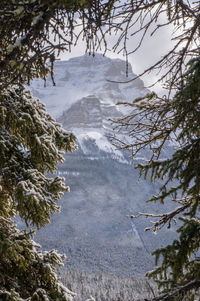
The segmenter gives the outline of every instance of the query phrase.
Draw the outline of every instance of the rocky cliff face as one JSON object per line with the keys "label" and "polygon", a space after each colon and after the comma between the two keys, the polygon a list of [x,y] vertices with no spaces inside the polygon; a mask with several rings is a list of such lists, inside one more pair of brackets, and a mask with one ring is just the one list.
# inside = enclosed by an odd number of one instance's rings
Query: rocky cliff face
{"label": "rocky cliff face", "polygon": [[[142,211],[151,211],[158,212],[162,210],[162,205],[146,205],[145,200],[157,191],[158,187],[141,179],[138,184],[138,172],[133,169],[138,160],[131,161],[128,156],[115,148],[107,137],[113,131],[109,119],[124,115],[124,110],[115,105],[120,100],[130,101],[137,97],[145,95],[147,91],[140,79],[121,85],[116,82],[111,82],[107,80],[120,81],[125,80],[125,62],[117,59],[113,60],[99,55],[94,57],[85,56],[56,63],[55,70],[56,87],[53,87],[51,81],[47,80],[47,87],[43,88],[43,83],[39,80],[34,82],[31,87],[33,93],[46,103],[47,110],[62,123],[65,128],[74,132],[78,139],[79,150],[71,154],[67,154],[65,163],[60,166],[58,173],[65,178],[71,189],[71,193],[66,193],[61,202],[62,212],[52,217],[52,223],[37,234],[37,240],[42,243],[44,248],[55,248],[67,254],[66,266],[76,269],[99,272],[121,274],[142,274],[153,267],[153,260],[150,253],[157,247],[166,244],[174,234],[173,230],[164,230],[156,236],[149,232],[143,232],[148,223],[144,218],[132,220],[127,216]],[[129,64],[129,78],[135,77]]]}

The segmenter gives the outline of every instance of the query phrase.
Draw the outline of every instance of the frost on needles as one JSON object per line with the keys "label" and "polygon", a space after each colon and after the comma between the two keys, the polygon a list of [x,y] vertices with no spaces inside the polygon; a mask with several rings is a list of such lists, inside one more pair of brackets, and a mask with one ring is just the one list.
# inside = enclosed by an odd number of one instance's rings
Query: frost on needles
{"label": "frost on needles", "polygon": [[64,301],[73,299],[74,294],[62,285],[55,272],[55,265],[62,265],[64,257],[58,254],[53,250],[49,252],[42,252],[32,239],[33,231],[18,231],[12,219],[18,215],[25,221],[28,226],[42,227],[49,223],[51,214],[59,210],[57,202],[67,189],[64,184],[64,179],[56,176],[50,177],[50,173],[54,172],[58,163],[64,160],[64,151],[71,151],[76,148],[75,143],[75,137],[62,129],[61,125],[54,120],[51,116],[46,113],[45,107],[22,86],[13,86],[1,91],[0,102],[0,186],[1,191],[0,198],[0,299],[13,301],[56,300]]}

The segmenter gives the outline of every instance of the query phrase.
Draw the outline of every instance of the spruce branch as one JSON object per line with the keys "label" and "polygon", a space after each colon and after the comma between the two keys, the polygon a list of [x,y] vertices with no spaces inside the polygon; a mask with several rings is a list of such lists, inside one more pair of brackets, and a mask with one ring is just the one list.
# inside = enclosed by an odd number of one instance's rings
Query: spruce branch
{"label": "spruce branch", "polygon": [[181,213],[191,206],[192,201],[185,198],[185,199],[177,200],[175,201],[183,204],[183,205],[178,207],[174,210],[170,212],[166,213],[157,214],[140,212],[136,215],[131,215],[130,218],[137,218],[143,216],[143,217],[152,218],[159,218],[157,217],[161,218],[155,222],[156,221],[150,221],[154,224],[152,225],[154,226],[145,228],[145,231],[153,230],[154,233],[156,233],[158,229],[159,230],[165,225],[167,224],[167,228],[169,228],[171,227],[171,223],[173,220],[175,224],[176,222],[175,217],[179,214]]}

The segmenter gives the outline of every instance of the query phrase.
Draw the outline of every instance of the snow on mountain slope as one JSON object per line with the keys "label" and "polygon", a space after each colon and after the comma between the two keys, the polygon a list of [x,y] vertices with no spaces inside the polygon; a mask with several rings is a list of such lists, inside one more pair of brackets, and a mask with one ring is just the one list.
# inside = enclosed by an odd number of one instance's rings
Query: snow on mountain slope
{"label": "snow on mountain slope", "polygon": [[[46,104],[47,110],[50,114],[62,122],[67,130],[73,130],[81,147],[86,153],[88,152],[84,144],[87,137],[93,139],[97,146],[102,150],[106,152],[112,153],[121,160],[125,160],[123,154],[115,149],[106,137],[112,129],[108,120],[122,115],[125,109],[115,105],[119,101],[130,101],[137,97],[144,96],[147,92],[141,79],[137,79],[127,84],[121,84],[116,82],[127,81],[126,72],[126,66],[125,62],[119,59],[111,59],[97,53],[94,57],[87,54],[86,55],[66,61],[57,61],[54,69],[56,86],[54,87],[50,78],[47,79],[46,86],[44,88],[44,82],[38,79],[34,80],[31,86],[32,93],[38,97]],[[130,63],[128,69],[129,78],[133,78],[136,76],[132,71]]]}
{"label": "snow on mountain slope", "polygon": [[[100,99],[102,104],[112,105],[118,101],[123,99],[126,100],[131,100],[135,97],[143,95],[145,91],[143,83],[140,79],[138,79],[128,84],[124,85],[109,82],[109,80],[116,81],[122,81],[127,80],[125,62],[119,59],[111,59],[97,53],[94,57],[87,54],[86,55],[68,60],[69,61],[57,61],[54,68],[56,87],[54,87],[50,78],[47,79],[46,88],[44,87],[44,83],[39,79],[34,80],[31,85],[31,88],[34,95],[39,97],[46,105],[49,112],[57,119],[62,113],[62,112],[70,108],[70,106],[76,102],[81,98],[92,94],[96,96]],[[133,78],[135,75],[132,71],[130,63],[128,67],[129,78]]]}

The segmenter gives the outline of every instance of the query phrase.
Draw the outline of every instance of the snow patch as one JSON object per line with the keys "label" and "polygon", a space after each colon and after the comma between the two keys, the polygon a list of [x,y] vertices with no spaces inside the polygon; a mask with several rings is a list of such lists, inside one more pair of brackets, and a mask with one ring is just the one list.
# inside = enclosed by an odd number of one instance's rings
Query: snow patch
{"label": "snow patch", "polygon": [[[135,75],[132,71],[131,64],[129,67],[129,77],[127,78],[125,74],[125,61],[118,59],[111,59],[97,53],[94,57],[87,54],[83,56],[74,58],[67,61],[59,61],[55,63],[54,74],[56,86],[54,86],[50,76],[47,79],[45,88],[44,83],[41,79],[36,79],[32,81],[30,88],[32,92],[36,97],[40,98],[43,103],[45,103],[48,112],[55,118],[59,118],[63,112],[70,108],[72,104],[76,103],[80,99],[89,95],[93,94],[102,100],[102,102],[114,105],[119,101],[131,101],[135,98],[144,95],[148,91],[143,87],[143,82],[139,79],[124,84],[116,83],[119,81],[125,81],[135,77]],[[124,108],[120,107],[120,111],[124,111]],[[109,82],[113,80],[116,82]]]}
{"label": "snow patch", "polygon": [[[86,155],[90,155],[91,153],[87,146],[87,142],[88,140],[92,140],[101,152],[102,151],[108,153],[110,153],[114,159],[116,159],[122,163],[128,163],[128,162],[124,157],[121,151],[117,150],[106,137],[104,132],[100,129],[101,130],[95,129],[87,129],[87,132],[83,129],[78,128],[73,130],[74,133],[77,138],[79,143],[82,150]],[[94,159],[94,156],[90,158]]]}

